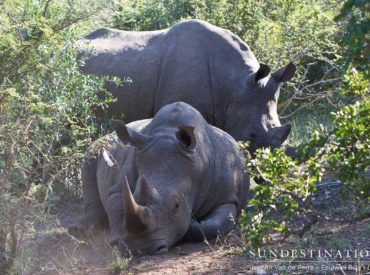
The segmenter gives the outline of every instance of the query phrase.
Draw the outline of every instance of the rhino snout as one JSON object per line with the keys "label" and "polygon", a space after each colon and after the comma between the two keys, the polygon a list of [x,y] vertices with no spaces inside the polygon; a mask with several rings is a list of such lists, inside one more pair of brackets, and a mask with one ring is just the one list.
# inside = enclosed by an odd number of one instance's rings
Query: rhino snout
{"label": "rhino snout", "polygon": [[248,133],[250,143],[249,148],[249,152],[253,153],[259,148],[264,148],[269,147],[272,149],[281,147],[283,143],[287,138],[291,130],[291,124],[284,124],[286,125],[278,126],[272,128],[268,131],[263,130],[259,129],[253,129],[250,131]]}
{"label": "rhino snout", "polygon": [[126,235],[124,239],[121,241],[121,245],[117,247],[119,248],[121,253],[124,253],[128,251],[132,254],[135,255],[140,254],[144,254],[157,255],[167,253],[170,245],[166,239],[155,239],[148,237],[149,236],[140,239],[136,239],[135,236],[131,235]]}

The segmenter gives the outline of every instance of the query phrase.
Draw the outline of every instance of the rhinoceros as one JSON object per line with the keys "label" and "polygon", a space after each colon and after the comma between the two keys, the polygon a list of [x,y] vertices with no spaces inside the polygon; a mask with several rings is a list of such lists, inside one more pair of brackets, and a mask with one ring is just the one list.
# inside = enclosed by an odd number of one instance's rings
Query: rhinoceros
{"label": "rhinoceros", "polygon": [[219,233],[227,233],[232,230],[242,208],[246,205],[249,187],[249,178],[243,167],[243,155],[239,149],[235,140],[227,133],[207,123],[198,111],[186,103],[178,102],[163,106],[153,119],[140,120],[126,125],[119,121],[115,121],[115,132],[93,143],[87,151],[82,173],[84,200],[87,212],[80,222],[69,227],[69,233],[78,234],[101,223],[108,218],[111,233],[110,244],[124,243],[132,252],[155,254],[166,252],[168,248],[182,239],[190,241],[199,241],[204,238],[214,238]]}
{"label": "rhinoceros", "polygon": [[86,58],[82,71],[88,74],[128,77],[132,80],[131,84],[116,85],[111,82],[107,83],[107,88],[118,101],[110,105],[110,112],[117,116],[124,113],[126,122],[153,117],[156,112],[164,105],[178,101],[186,102],[196,108],[209,123],[225,131],[238,140],[251,142],[251,149],[267,146],[277,147],[281,145],[290,133],[291,124],[281,126],[277,112],[277,102],[281,85],[292,78],[296,69],[293,62],[271,73],[269,66],[259,63],[248,46],[236,35],[229,31],[199,20],[188,20],[163,30],[143,32],[125,31],[107,28],[98,29],[80,40],[80,55]]}

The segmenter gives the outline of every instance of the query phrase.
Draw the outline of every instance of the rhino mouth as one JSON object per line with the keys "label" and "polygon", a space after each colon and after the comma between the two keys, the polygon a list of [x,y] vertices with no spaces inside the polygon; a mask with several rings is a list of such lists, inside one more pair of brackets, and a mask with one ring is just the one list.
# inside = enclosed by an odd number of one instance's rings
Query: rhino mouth
{"label": "rhino mouth", "polygon": [[[140,240],[140,241],[129,238],[129,240],[124,241],[125,246],[124,248],[128,250],[134,255],[156,255],[163,254],[167,252],[168,252],[169,247],[166,241],[162,240]],[[143,246],[143,242],[145,243]]]}

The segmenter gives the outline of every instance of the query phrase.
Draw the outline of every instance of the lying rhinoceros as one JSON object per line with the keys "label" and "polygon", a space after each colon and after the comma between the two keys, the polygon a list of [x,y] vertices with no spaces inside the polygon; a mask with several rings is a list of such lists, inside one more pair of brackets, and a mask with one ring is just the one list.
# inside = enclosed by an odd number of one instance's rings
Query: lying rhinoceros
{"label": "lying rhinoceros", "polygon": [[116,115],[124,113],[126,122],[153,117],[163,105],[179,101],[185,102],[196,108],[210,124],[226,131],[237,140],[251,141],[251,149],[267,146],[279,147],[290,133],[291,124],[281,126],[277,112],[277,102],[281,85],[292,78],[295,72],[295,67],[292,63],[270,74],[270,68],[258,62],[248,46],[237,36],[229,31],[199,20],[188,20],[163,30],[148,32],[131,32],[105,28],[94,31],[80,41],[81,55],[87,57],[82,70],[86,73],[132,78],[132,84],[117,85],[107,82],[107,88],[118,101],[110,106],[111,112]]}
{"label": "lying rhinoceros", "polygon": [[155,254],[164,252],[183,237],[187,240],[199,241],[204,238],[215,238],[218,232],[227,233],[235,226],[235,220],[246,203],[249,187],[249,179],[243,168],[243,156],[239,150],[235,141],[230,135],[208,124],[196,109],[182,102],[178,102],[164,106],[153,118],[131,123],[126,126],[120,122],[115,122],[116,132],[104,137],[93,144],[88,151],[82,172],[84,200],[87,211],[78,224],[72,225],[69,229],[70,233],[75,234],[100,224],[108,217],[111,233],[110,243],[114,244],[123,241],[132,252],[139,251],[144,253]]}

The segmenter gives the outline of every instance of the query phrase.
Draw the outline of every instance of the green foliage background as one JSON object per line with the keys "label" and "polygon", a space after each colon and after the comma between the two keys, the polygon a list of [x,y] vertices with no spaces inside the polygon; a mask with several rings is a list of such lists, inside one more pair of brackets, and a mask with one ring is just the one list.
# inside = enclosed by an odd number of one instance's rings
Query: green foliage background
{"label": "green foliage background", "polygon": [[[310,215],[302,206],[307,206],[306,199],[311,193],[324,170],[332,170],[344,182],[352,188],[358,201],[369,201],[369,183],[366,175],[369,165],[369,20],[369,1],[309,0],[274,0],[268,1],[210,0],[110,0],[106,1],[74,0],[1,0],[0,5],[0,252],[0,269],[18,268],[16,258],[22,251],[24,234],[32,232],[40,216],[57,201],[79,193],[79,169],[85,148],[95,139],[109,131],[109,122],[98,123],[92,110],[94,106],[105,106],[110,99],[103,100],[97,97],[97,90],[104,91],[103,84],[106,79],[80,74],[75,49],[77,39],[95,29],[105,26],[138,31],[166,28],[184,19],[197,18],[228,29],[240,36],[250,47],[259,60],[276,69],[293,60],[298,66],[298,72],[293,81],[283,88],[279,108],[283,119],[296,125],[291,142],[300,145],[302,159],[294,160],[284,154],[283,150],[261,150],[253,160],[248,158],[246,164],[252,176],[263,175],[270,185],[257,185],[250,207],[242,214],[241,227],[245,237],[255,247],[262,245],[271,231],[276,230],[287,234],[291,233],[288,222],[295,214]],[[284,211],[284,219],[277,219],[270,213]]]}
{"label": "green foliage background", "polygon": [[54,202],[60,199],[63,193],[76,193],[79,189],[79,168],[86,146],[103,132],[105,126],[97,124],[91,106],[106,104],[97,97],[97,90],[103,90],[104,79],[83,75],[79,71],[79,65],[76,60],[75,41],[88,30],[87,23],[83,21],[87,14],[93,14],[94,10],[91,5],[86,9],[82,2],[74,3],[67,1],[2,1],[0,9],[0,62],[1,66],[0,79],[0,210],[0,269],[12,267],[15,258],[22,250],[22,239],[24,234],[31,231],[37,218]]}

